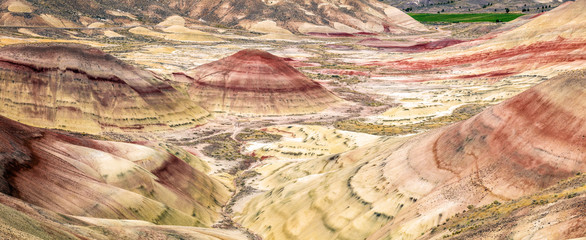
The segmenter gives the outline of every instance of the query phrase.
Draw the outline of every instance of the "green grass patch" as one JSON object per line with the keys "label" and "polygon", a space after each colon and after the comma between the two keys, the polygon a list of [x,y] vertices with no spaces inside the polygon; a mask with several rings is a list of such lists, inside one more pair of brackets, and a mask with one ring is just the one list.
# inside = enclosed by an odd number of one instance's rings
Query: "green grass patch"
{"label": "green grass patch", "polygon": [[497,22],[497,20],[500,22],[506,22],[511,21],[525,14],[511,13],[481,13],[459,14],[440,14],[418,13],[411,13],[407,15],[412,17],[416,20],[422,22],[447,22],[451,23],[466,22]]}

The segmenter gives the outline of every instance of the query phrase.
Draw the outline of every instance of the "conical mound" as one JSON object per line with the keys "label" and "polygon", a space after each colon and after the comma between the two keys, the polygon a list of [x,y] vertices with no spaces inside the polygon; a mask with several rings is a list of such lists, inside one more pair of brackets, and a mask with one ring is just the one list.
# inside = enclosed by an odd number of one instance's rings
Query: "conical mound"
{"label": "conical mound", "polygon": [[53,44],[36,44],[12,45],[0,48],[0,105],[0,114],[34,126],[54,128],[93,133],[105,131],[154,130],[161,130],[201,124],[209,113],[191,102],[188,97],[182,94],[150,72],[131,66],[98,49],[83,45],[73,44]]}
{"label": "conical mound", "polygon": [[318,112],[339,101],[337,97],[318,83],[310,79],[289,65],[281,58],[260,50],[242,50],[235,54],[211,63],[206,64],[196,68],[187,74],[191,77],[192,84],[189,90],[191,98],[198,104],[210,111],[215,111],[237,113],[246,113],[262,115],[300,114]]}

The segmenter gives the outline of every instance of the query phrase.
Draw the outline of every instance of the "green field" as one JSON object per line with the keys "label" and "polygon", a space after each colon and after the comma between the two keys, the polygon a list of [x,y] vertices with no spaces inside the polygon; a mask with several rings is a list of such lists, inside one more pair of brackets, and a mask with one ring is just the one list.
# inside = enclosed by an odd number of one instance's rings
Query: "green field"
{"label": "green field", "polygon": [[482,13],[460,14],[440,14],[418,13],[410,13],[409,15],[418,21],[423,22],[448,22],[452,23],[461,22],[495,22],[498,20],[501,22],[507,22],[515,19],[525,14],[511,13]]}

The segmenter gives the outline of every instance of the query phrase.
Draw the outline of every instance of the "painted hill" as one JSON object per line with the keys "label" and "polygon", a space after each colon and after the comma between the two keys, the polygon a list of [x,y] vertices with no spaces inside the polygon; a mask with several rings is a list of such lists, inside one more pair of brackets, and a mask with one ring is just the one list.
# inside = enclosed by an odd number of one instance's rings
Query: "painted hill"
{"label": "painted hill", "polygon": [[[254,198],[239,215],[239,222],[267,239],[298,238],[309,239],[316,236],[324,238],[370,239],[415,239],[472,206],[482,206],[497,201],[508,201],[535,193],[586,170],[586,115],[586,70],[581,70],[568,73],[547,81],[468,120],[407,139],[390,139],[346,153],[298,163],[278,163],[264,167],[261,187],[269,190]],[[559,236],[566,236],[563,231]]]}
{"label": "painted hill", "polygon": [[130,131],[161,130],[193,126],[204,123],[208,112],[193,103],[185,96],[166,83],[162,79],[150,72],[129,65],[97,49],[82,45],[68,44],[32,44],[28,45],[12,45],[0,48],[0,104],[4,107],[0,108],[0,114],[34,126],[53,128],[92,133],[98,133],[104,131]]}
{"label": "painted hill", "polygon": [[538,70],[542,75],[555,75],[555,71],[581,68],[586,61],[586,0],[578,0],[574,2],[567,2],[552,10],[537,16],[521,26],[496,34],[490,34],[475,41],[460,44],[411,58],[388,62],[372,63],[376,65],[387,66],[379,69],[381,71],[410,70],[444,70],[450,72],[459,72],[460,77],[449,74],[451,78],[500,78],[528,71]]}
{"label": "painted hill", "polygon": [[193,101],[210,111],[215,111],[264,115],[296,114],[318,112],[341,100],[318,83],[310,79],[289,65],[281,58],[261,50],[242,50],[230,56],[211,63],[205,64],[189,71],[187,75],[175,74],[177,79],[187,77],[191,84],[188,91]]}
{"label": "painted hill", "polygon": [[[229,190],[222,182],[206,174],[209,169],[206,164],[199,159],[179,149],[171,149],[160,147],[84,139],[65,135],[50,131],[27,126],[0,116],[0,188],[2,199],[12,202],[4,195],[9,195],[31,204],[57,213],[80,217],[95,218],[140,220],[156,224],[209,227],[220,218],[219,213],[221,206],[230,198]],[[171,151],[182,158],[170,154],[166,151]]]}

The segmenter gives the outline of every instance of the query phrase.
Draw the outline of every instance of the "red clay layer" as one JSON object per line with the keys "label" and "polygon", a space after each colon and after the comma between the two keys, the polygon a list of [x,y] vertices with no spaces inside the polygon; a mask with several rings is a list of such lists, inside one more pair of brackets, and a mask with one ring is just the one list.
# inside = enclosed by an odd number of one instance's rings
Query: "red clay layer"
{"label": "red clay layer", "polygon": [[355,37],[355,35],[350,33],[340,32],[329,33],[315,32],[308,32],[307,35],[323,37]]}
{"label": "red clay layer", "polygon": [[376,33],[366,32],[357,32],[353,34],[360,35],[375,36],[379,34]]}
{"label": "red clay layer", "polygon": [[517,66],[527,64],[533,65],[546,64],[557,62],[570,62],[580,60],[586,60],[586,55],[573,53],[572,51],[585,48],[584,41],[578,40],[568,40],[560,38],[554,41],[540,42],[529,45],[524,45],[508,49],[504,49],[492,51],[486,51],[474,54],[443,58],[432,60],[424,60],[420,61],[414,60],[401,60],[389,62],[377,62],[371,63],[372,65],[387,66],[401,70],[425,70],[440,69],[459,65],[472,64],[479,67],[495,66],[493,64]]}
{"label": "red clay layer", "polygon": [[408,44],[397,42],[389,41],[385,41],[375,38],[369,38],[358,42],[358,44],[370,47],[383,48],[391,51],[402,52],[420,52],[434,50],[443,48],[464,42],[466,41],[451,39],[444,39],[436,41],[429,42],[423,43]]}

